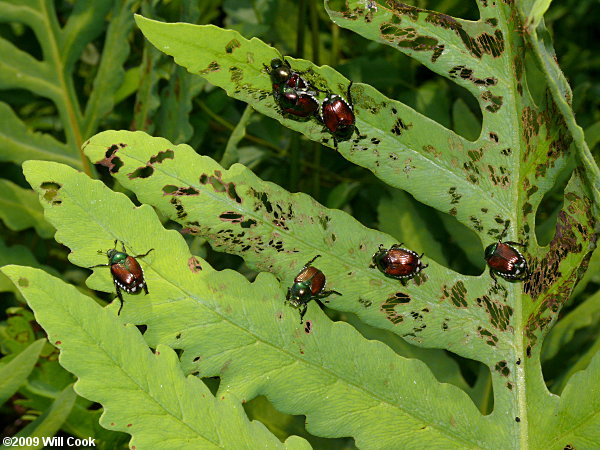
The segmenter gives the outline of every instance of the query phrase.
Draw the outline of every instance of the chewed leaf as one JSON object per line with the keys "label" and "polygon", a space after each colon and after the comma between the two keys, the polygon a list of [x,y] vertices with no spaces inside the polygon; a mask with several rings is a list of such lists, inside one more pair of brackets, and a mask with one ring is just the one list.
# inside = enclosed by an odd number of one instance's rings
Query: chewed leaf
{"label": "chewed leaf", "polygon": [[76,288],[39,270],[20,266],[7,266],[1,270],[15,282],[34,311],[38,321],[47,331],[50,341],[61,350],[60,363],[80,378],[75,387],[79,394],[104,406],[101,424],[108,429],[122,431],[132,435],[131,447],[154,447],[157,442],[168,443],[171,447],[218,448],[310,448],[307,442],[294,436],[284,445],[259,422],[249,422],[240,403],[233,395],[225,394],[215,398],[203,382],[194,377],[186,378],[179,367],[176,352],[164,345],[158,345],[154,355],[148,348],[137,328],[132,326],[126,327],[111,313],[102,310],[93,300],[78,292]]}
{"label": "chewed leaf", "polygon": [[[351,90],[358,131],[350,141],[338,143],[338,151],[347,159],[374,172],[384,182],[408,191],[418,200],[450,214],[474,230],[496,235],[502,231],[497,222],[509,220],[510,212],[506,207],[510,203],[511,187],[515,184],[510,167],[518,156],[515,150],[507,149],[507,142],[498,142],[498,130],[490,130],[473,144],[400,102],[388,98],[368,85],[354,83]],[[221,29],[211,25],[171,24],[154,21],[136,15],[136,21],[148,39],[162,51],[174,57],[176,62],[227,91],[228,95],[246,102],[259,112],[276,119],[288,127],[301,132],[311,139],[333,147],[331,136],[316,120],[300,122],[286,118],[280,112],[271,93],[271,82],[265,66],[269,64],[272,58],[281,57],[273,48],[257,39],[248,40],[235,31]],[[318,67],[307,61],[288,58],[294,68],[320,89],[345,96],[350,81],[328,66]]]}
{"label": "chewed leaf", "polygon": [[326,275],[328,288],[337,290],[344,295],[328,297],[330,307],[355,313],[368,323],[391,331],[424,346],[446,348],[470,358],[482,358],[492,364],[510,347],[513,308],[507,303],[508,291],[502,286],[491,286],[487,278],[479,279],[456,274],[424,257],[429,266],[404,286],[397,280],[388,278],[371,266],[373,256],[381,243],[388,247],[397,242],[388,235],[366,228],[344,212],[325,208],[304,194],[291,194],[278,186],[261,180],[241,165],[234,165],[227,171],[209,157],[197,155],[188,145],[174,146],[164,139],[151,137],[141,132],[123,132],[103,132],[88,141],[85,151],[92,161],[109,167],[121,184],[135,192],[140,200],[155,205],[167,216],[181,224],[184,232],[205,236],[215,249],[240,255],[252,266],[276,274],[288,286],[305,262],[318,254],[322,255],[317,265]]}
{"label": "chewed leaf", "polygon": [[[285,288],[271,274],[260,274],[252,284],[234,271],[217,272],[190,254],[181,235],[164,229],[151,207],[135,208],[128,198],[70,168],[53,163],[29,162],[25,168],[27,179],[39,193],[49,221],[57,228],[57,238],[72,250],[70,260],[84,266],[98,260],[97,248],[119,238],[134,253],[156,249],[141,262],[151,292],[144,296],[127,295],[120,320],[114,316],[116,308],[104,310],[71,287],[38,270],[9,267],[5,271],[29,300],[39,321],[49,331],[51,342],[67,351],[60,360],[83,379],[77,385],[78,392],[103,403],[116,402],[116,407],[107,406],[102,424],[133,433],[132,417],[139,417],[138,406],[154,411],[159,398],[166,406],[157,416],[173,424],[173,436],[191,431],[182,429],[180,410],[173,406],[173,400],[185,408],[209,408],[199,396],[199,380],[184,380],[177,368],[177,357],[161,343],[180,349],[183,372],[222,377],[218,399],[228,392],[245,401],[264,394],[283,412],[306,415],[310,433],[331,437],[351,436],[363,448],[393,447],[398,433],[417,434],[449,446],[475,445],[477,429],[494,429],[489,442],[500,442],[504,433],[486,416],[482,416],[467,395],[457,387],[438,382],[423,362],[400,357],[384,344],[366,339],[349,325],[330,321],[313,301],[309,306],[306,324],[300,325],[297,311],[284,304]],[[111,285],[107,268],[97,268],[93,285],[109,290]],[[134,147],[135,137],[151,139],[143,133],[129,133],[129,140],[122,139],[120,149]],[[122,319],[147,325],[143,339],[134,327],[121,327]],[[140,419],[145,433],[159,428],[152,417]],[[173,147],[175,157],[154,165],[168,168],[186,146]],[[161,354],[158,359],[145,348],[144,339]],[[129,167],[131,158],[119,151],[124,163],[119,173]],[[214,428],[229,427],[229,421],[214,420]],[[134,399],[124,405],[123,385]],[[91,360],[81,360],[81,353],[91,354]],[[107,379],[114,380],[116,387],[107,386]],[[208,196],[230,195],[212,191]],[[195,270],[199,262],[203,270]]]}

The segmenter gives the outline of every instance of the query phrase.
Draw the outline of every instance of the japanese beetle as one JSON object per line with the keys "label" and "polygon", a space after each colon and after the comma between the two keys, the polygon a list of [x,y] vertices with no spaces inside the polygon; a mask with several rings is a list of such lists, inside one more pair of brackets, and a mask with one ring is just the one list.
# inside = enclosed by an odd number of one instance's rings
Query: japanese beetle
{"label": "japanese beetle", "polygon": [[343,295],[335,290],[325,291],[326,278],[322,271],[311,265],[321,255],[317,255],[307,262],[295,278],[292,286],[288,289],[286,297],[286,303],[290,303],[292,307],[297,308],[301,307],[300,316],[300,323],[303,324],[303,318],[307,310],[307,305],[309,301],[314,299],[318,301],[332,294]]}
{"label": "japanese beetle", "polygon": [[347,92],[348,102],[339,95],[331,94],[325,98],[321,107],[321,119],[324,125],[333,136],[336,147],[338,141],[344,141],[350,139],[356,129],[355,122],[355,117],[350,90],[353,83],[351,81]]}
{"label": "japanese beetle", "polygon": [[279,92],[283,85],[298,90],[306,90],[308,87],[308,83],[297,73],[292,70],[288,61],[276,58],[271,61],[271,69],[267,68],[267,70],[270,75],[274,92]]}
{"label": "japanese beetle", "polygon": [[[115,240],[114,247],[106,252],[109,262],[108,264],[100,264],[89,267],[90,269],[98,267],[110,266],[117,295],[120,301],[120,306],[118,312],[119,316],[123,306],[123,299],[121,289],[130,294],[137,294],[143,289],[146,295],[149,293],[147,285],[144,278],[143,270],[135,258],[141,258],[146,256],[155,249],[150,249],[144,254],[133,256],[127,254],[125,248],[123,241],[122,243],[122,252],[117,251],[117,240]],[[103,250],[99,250],[98,254],[104,254]]]}
{"label": "japanese beetle", "polygon": [[510,241],[504,242],[500,241],[490,245],[485,250],[484,257],[490,270],[490,275],[497,284],[496,274],[510,281],[518,280],[522,280],[528,277],[528,266],[525,257],[513,246],[520,246],[524,247],[524,244]]}
{"label": "japanese beetle", "polygon": [[296,90],[285,85],[280,92],[278,99],[278,103],[283,113],[289,114],[303,118],[310,117],[318,113],[319,104],[313,93],[308,91]]}
{"label": "japanese beetle", "polygon": [[307,118],[317,114],[319,109],[319,103],[315,97],[315,91],[309,90],[309,85],[300,75],[292,70],[289,62],[276,58],[271,61],[271,69],[267,68],[271,78],[274,97],[281,109],[283,113],[292,115],[303,118]]}
{"label": "japanese beetle", "polygon": [[388,277],[403,280],[412,278],[422,270],[428,266],[428,264],[423,265],[421,259],[424,254],[419,255],[413,251],[402,247],[403,244],[393,244],[389,249],[385,249],[381,243],[378,250],[372,257],[372,263],[371,267],[377,267],[382,273]]}

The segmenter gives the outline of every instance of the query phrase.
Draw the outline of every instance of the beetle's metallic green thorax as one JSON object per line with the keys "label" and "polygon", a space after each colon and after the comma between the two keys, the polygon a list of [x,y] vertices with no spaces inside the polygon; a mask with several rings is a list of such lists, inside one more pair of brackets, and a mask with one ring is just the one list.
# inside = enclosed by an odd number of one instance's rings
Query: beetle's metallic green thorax
{"label": "beetle's metallic green thorax", "polygon": [[128,256],[127,253],[120,252],[114,249],[112,249],[107,251],[107,257],[109,258],[109,262],[111,265],[115,264],[122,263],[126,260]]}
{"label": "beetle's metallic green thorax", "polygon": [[300,282],[295,282],[290,289],[290,296],[289,301],[292,306],[297,307],[310,301],[311,297],[311,280]]}

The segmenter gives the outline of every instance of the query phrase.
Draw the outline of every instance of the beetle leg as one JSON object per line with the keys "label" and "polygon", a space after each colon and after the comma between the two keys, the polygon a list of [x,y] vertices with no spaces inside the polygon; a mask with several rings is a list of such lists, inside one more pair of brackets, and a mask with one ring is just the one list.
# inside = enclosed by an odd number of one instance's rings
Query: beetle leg
{"label": "beetle leg", "polygon": [[109,264],[99,264],[92,266],[88,267],[88,269],[90,269],[100,267],[106,267],[111,265]]}
{"label": "beetle leg", "polygon": [[304,323],[303,322],[303,318],[305,314],[307,311],[307,304],[304,304],[302,309],[300,313],[300,324]]}
{"label": "beetle leg", "polygon": [[[324,291],[319,294],[318,299],[322,299],[332,294],[342,295],[342,294],[334,290],[326,290],[328,291]],[[328,300],[324,301],[327,302],[328,302]]]}
{"label": "beetle leg", "polygon": [[117,315],[120,315],[120,313],[123,307],[123,299],[120,287],[115,283],[116,290],[117,296],[120,302],[120,306]]}
{"label": "beetle leg", "polygon": [[143,288],[146,295],[149,294],[149,290],[148,289],[147,284],[148,283],[144,282]]}
{"label": "beetle leg", "polygon": [[491,268],[490,269],[490,274],[493,280],[494,280],[495,286],[498,286],[498,281],[495,274]]}
{"label": "beetle leg", "polygon": [[392,249],[402,248],[403,244],[404,243],[399,243],[401,244],[394,244],[391,246],[391,250]]}

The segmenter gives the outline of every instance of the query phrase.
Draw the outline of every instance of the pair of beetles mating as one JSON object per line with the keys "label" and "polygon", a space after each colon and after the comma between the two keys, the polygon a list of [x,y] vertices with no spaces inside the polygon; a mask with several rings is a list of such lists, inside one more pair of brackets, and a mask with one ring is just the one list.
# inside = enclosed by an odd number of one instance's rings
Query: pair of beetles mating
{"label": "pair of beetles mating", "polygon": [[350,90],[353,82],[348,86],[347,95],[348,100],[338,95],[329,93],[320,105],[316,97],[317,92],[325,92],[312,86],[297,72],[293,71],[288,61],[276,58],[271,61],[271,68],[265,67],[271,78],[273,94],[275,99],[283,113],[301,118],[317,117],[333,136],[335,145],[340,141],[344,141],[350,139],[356,129],[355,122],[355,117]]}
{"label": "pair of beetles mating", "polygon": [[[377,267],[385,276],[399,280],[403,282],[414,277],[429,265],[422,263],[423,254],[419,255],[413,251],[402,247],[402,244],[394,244],[388,250],[381,244],[378,250],[372,257],[371,267]],[[300,323],[303,324],[303,318],[307,310],[308,303],[313,299],[319,301],[332,294],[342,295],[334,290],[325,290],[326,278],[322,271],[311,265],[321,255],[317,255],[308,262],[304,266],[295,278],[292,287],[288,288],[286,299],[293,307],[300,308]],[[489,268],[491,276],[497,284],[496,274],[511,281],[526,279],[529,274],[528,267],[525,257],[513,246],[523,246],[523,244],[510,241],[504,242],[500,239],[497,243],[492,244],[485,248],[484,256]]]}

